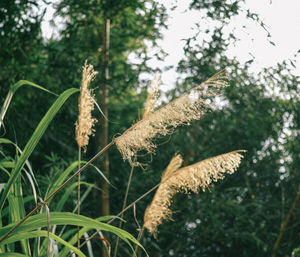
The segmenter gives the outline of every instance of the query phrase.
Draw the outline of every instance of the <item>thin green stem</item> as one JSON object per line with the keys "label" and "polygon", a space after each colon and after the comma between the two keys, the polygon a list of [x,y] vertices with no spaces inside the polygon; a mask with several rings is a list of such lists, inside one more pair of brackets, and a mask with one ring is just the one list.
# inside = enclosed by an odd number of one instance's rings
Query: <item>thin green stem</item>
{"label": "thin green stem", "polygon": [[28,214],[3,236],[0,238],[0,242],[2,242],[4,240],[12,233],[22,224],[31,216],[38,210],[42,207],[45,206],[46,202],[54,196],[63,188],[75,177],[81,172],[84,170],[100,156],[105,152],[115,143],[115,139],[113,137],[113,140],[99,152],[93,157],[83,166],[67,180],[56,190],[51,194],[42,202],[38,203],[38,205]]}
{"label": "thin green stem", "polygon": [[[77,194],[77,212],[79,216],[80,214],[80,203],[81,199],[80,190],[81,177],[80,176],[81,172],[78,173],[78,177]],[[80,170],[81,166],[81,148],[79,145],[78,152],[78,170]],[[78,228],[77,237],[77,244],[79,250],[80,248],[80,238],[79,234],[80,232],[80,228],[78,225],[77,230]]]}

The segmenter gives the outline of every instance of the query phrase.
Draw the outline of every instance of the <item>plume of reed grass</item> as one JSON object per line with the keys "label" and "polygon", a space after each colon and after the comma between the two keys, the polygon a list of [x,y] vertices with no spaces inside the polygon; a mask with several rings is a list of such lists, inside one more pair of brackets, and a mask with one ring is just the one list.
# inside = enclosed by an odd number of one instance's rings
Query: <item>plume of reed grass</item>
{"label": "plume of reed grass", "polygon": [[94,71],[93,66],[89,64],[89,66],[85,60],[85,64],[83,68],[82,81],[81,86],[81,90],[79,100],[79,115],[78,120],[76,123],[76,140],[79,147],[85,149],[89,141],[89,137],[93,134],[94,130],[93,131],[93,126],[97,120],[94,118],[92,118],[92,112],[94,109],[94,102],[92,98],[94,97],[93,92],[89,88],[90,83],[94,80],[98,72]]}
{"label": "plume of reed grass", "polygon": [[[78,106],[79,108],[79,115],[78,120],[76,123],[76,139],[78,146],[78,168],[80,171],[81,153],[81,149],[83,148],[85,152],[89,141],[89,137],[94,133],[93,126],[97,120],[94,118],[92,118],[92,112],[94,109],[94,103],[93,98],[94,96],[92,92],[89,88],[90,83],[94,80],[98,72],[94,71],[93,66],[89,64],[89,66],[86,60],[83,69],[81,87]],[[81,199],[80,188],[80,172],[78,175],[77,198],[77,206],[78,210],[77,211],[78,215],[80,215],[80,203]],[[78,249],[80,249],[80,243],[79,232],[80,228],[78,226],[78,237],[77,239]]]}
{"label": "plume of reed grass", "polygon": [[243,157],[240,153],[245,151],[243,150],[238,150],[213,157],[179,169],[183,160],[180,155],[177,155],[173,158],[163,174],[160,186],[159,186],[151,204],[147,208],[144,215],[144,225],[151,234],[155,234],[157,231],[157,227],[165,220],[171,219],[172,212],[169,208],[172,203],[173,196],[179,192],[187,193],[191,191],[197,194],[202,188],[203,192],[211,183],[224,178],[225,173],[232,174],[237,169]]}
{"label": "plume of reed grass", "polygon": [[222,88],[228,86],[227,79],[225,71],[221,71],[198,86],[154,112],[147,115],[141,120],[136,123],[116,139],[116,144],[124,160],[128,160],[131,165],[139,165],[138,161],[133,163],[133,159],[139,151],[144,151],[147,153],[153,153],[156,147],[155,143],[152,141],[154,137],[172,134],[175,128],[184,124],[189,125],[191,121],[201,119],[208,107],[206,101],[207,98],[219,95]]}

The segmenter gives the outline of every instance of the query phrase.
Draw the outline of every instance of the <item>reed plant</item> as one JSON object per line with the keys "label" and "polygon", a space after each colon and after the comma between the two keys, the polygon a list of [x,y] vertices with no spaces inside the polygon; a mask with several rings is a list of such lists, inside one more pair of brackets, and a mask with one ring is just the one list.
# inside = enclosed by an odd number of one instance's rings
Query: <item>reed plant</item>
{"label": "reed plant", "polygon": [[[137,239],[120,227],[110,225],[113,221],[151,192],[157,189],[154,199],[145,212],[144,227],[151,233],[155,233],[162,222],[171,216],[170,206],[175,193],[204,190],[209,184],[223,178],[226,173],[231,174],[238,168],[242,157],[240,150],[214,157],[186,167],[181,168],[182,160],[181,155],[176,155],[171,161],[163,175],[161,182],[148,191],[133,202],[127,206],[127,198],[133,173],[134,167],[142,165],[139,158],[139,153],[153,154],[157,146],[152,139],[172,134],[177,127],[183,125],[189,125],[192,121],[201,119],[208,109],[207,98],[218,96],[222,94],[222,89],[228,85],[225,71],[221,71],[201,84],[159,109],[157,104],[159,79],[158,73],[154,78],[151,84],[142,119],[133,125],[110,143],[88,161],[81,161],[81,150],[86,148],[90,137],[93,133],[93,125],[97,120],[90,115],[94,107],[93,93],[88,87],[96,74],[92,66],[84,63],[81,89],[71,88],[59,95],[42,119],[23,150],[19,149],[12,141],[0,137],[0,143],[13,147],[17,149],[17,155],[13,157],[5,156],[6,162],[1,162],[0,169],[7,174],[7,180],[2,188],[0,202],[0,256],[69,256],[74,253],[79,256],[85,256],[81,248],[86,245],[90,256],[92,256],[91,239],[100,235],[102,241],[109,245],[103,237],[101,231],[108,231],[125,241],[133,251],[132,243],[144,249]],[[51,178],[51,182],[45,194],[36,189],[36,180],[28,159],[36,147],[51,122],[67,100],[76,93],[80,93],[79,100],[79,116],[76,125],[76,140],[79,148],[78,159],[63,171],[58,172]],[[122,211],[114,216],[99,217],[93,219],[80,214],[80,203],[94,185],[81,181],[80,174],[115,143],[123,158],[131,164],[131,170],[123,205]],[[21,81],[12,87],[1,110],[1,125],[3,124],[5,115],[12,97],[21,86],[29,85],[43,90],[51,94],[47,89],[27,81]],[[73,213],[63,211],[63,205],[76,187],[78,191],[77,202]],[[23,179],[25,173],[31,183],[34,194],[27,196],[22,195]],[[52,198],[63,190],[65,195],[59,199],[55,207],[49,207]],[[34,202],[35,208],[26,215],[24,206],[29,202]],[[81,199],[80,186],[84,186],[86,190]],[[84,235],[84,243],[79,241]],[[114,252],[117,256],[117,245]],[[77,182],[72,181],[77,176]],[[15,247],[21,245],[21,250]],[[142,236],[140,232],[138,239]]]}
{"label": "reed plant", "polygon": [[[92,112],[94,109],[94,102],[93,98],[94,96],[92,92],[89,87],[92,80],[94,79],[98,72],[95,72],[92,65],[88,65],[86,60],[83,68],[82,77],[82,81],[80,91],[79,103],[78,105],[79,111],[78,120],[76,123],[76,139],[78,146],[78,171],[82,167],[80,166],[81,156],[81,150],[83,147],[85,152],[88,145],[89,137],[93,134],[94,130],[93,127],[97,119],[92,117]],[[77,212],[80,216],[80,206],[81,198],[80,187],[81,183],[80,173],[78,173],[77,198]],[[80,239],[79,235],[80,229],[78,226],[78,236],[77,240],[78,242],[77,247],[80,248]]]}

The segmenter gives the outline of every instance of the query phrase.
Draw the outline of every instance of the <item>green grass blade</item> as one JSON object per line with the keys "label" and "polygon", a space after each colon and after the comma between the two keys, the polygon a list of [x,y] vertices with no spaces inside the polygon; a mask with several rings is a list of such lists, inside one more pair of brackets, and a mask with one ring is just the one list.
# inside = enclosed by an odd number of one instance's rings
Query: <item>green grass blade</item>
{"label": "green grass blade", "polygon": [[9,180],[5,185],[3,193],[1,194],[0,205],[0,210],[2,209],[6,199],[9,191],[11,187],[16,180],[20,173],[24,164],[33,151],[52,120],[65,102],[71,95],[79,91],[79,89],[72,88],[63,92],[53,104],[45,115],[42,119],[29,140],[26,145],[12,172],[11,176]]}
{"label": "green grass blade", "polygon": [[32,82],[25,80],[21,80],[19,81],[11,87],[10,91],[14,94],[19,88],[25,85],[28,85],[42,90],[51,94],[56,95],[56,94],[47,89]]}
{"label": "green grass blade", "polygon": [[[58,212],[62,210],[63,206],[64,206],[66,201],[68,200],[71,193],[75,191],[73,190],[76,189],[78,185],[78,182],[74,182],[73,184],[68,187],[66,191],[57,204],[55,208],[55,211]],[[88,187],[95,187],[93,186],[95,185],[84,182],[79,183],[82,185],[84,185]]]}
{"label": "green grass blade", "polygon": [[[81,215],[65,212],[52,212],[51,214],[50,225],[71,225],[84,227],[106,231],[113,233],[119,237],[123,240],[132,248],[130,241],[142,247],[138,241],[129,233],[123,230],[108,224],[103,223],[98,221]],[[18,228],[14,232],[14,233],[1,242],[0,245],[6,244],[10,237],[16,234],[28,232],[35,230],[42,227],[47,227],[47,218],[45,213],[41,214],[38,214],[31,217],[27,220]],[[4,227],[0,229],[0,236],[4,235],[16,224],[11,224]]]}
{"label": "green grass blade", "polygon": [[11,140],[4,138],[0,138],[0,144],[14,144]]}
{"label": "green grass blade", "polygon": [[[7,241],[8,243],[12,243],[18,241],[19,241],[22,239],[27,239],[32,238],[43,237],[48,238],[48,232],[44,230],[39,230],[41,231],[22,232],[20,232],[10,237]],[[67,242],[61,238],[50,232],[49,235],[50,238],[64,245],[70,250],[74,252],[78,255],[82,257],[85,257],[85,255],[79,250],[71,244]]]}
{"label": "green grass blade", "polygon": [[[12,188],[12,189],[8,195],[8,200],[9,206],[8,204],[9,213],[8,211],[9,217],[9,219],[10,223],[14,223],[19,221],[24,217],[25,213],[25,211],[23,199],[21,185],[21,178],[19,177],[16,182]],[[26,255],[30,255],[30,248],[28,240],[21,239],[20,241],[23,251]],[[13,249],[14,247],[12,244],[11,248]]]}
{"label": "green grass blade", "polygon": [[[29,171],[28,173],[25,169],[24,167],[24,169],[26,176],[27,176],[32,188],[35,199],[36,205],[37,203],[37,199],[36,186],[34,185],[38,185],[38,184],[35,177],[31,166],[28,160],[28,158],[25,162],[27,167]],[[10,144],[14,146],[19,154],[22,155],[22,151],[18,146],[18,145],[8,139],[2,138],[4,139],[0,139],[0,143],[5,144]],[[15,161],[9,163],[7,164],[11,164],[10,168],[14,168],[15,164]],[[1,161],[0,167],[2,170],[2,163]]]}
{"label": "green grass blade", "polygon": [[9,253],[0,253],[0,257],[28,257],[30,256],[18,253],[11,252]]}
{"label": "green grass blade", "polygon": [[[69,239],[69,243],[72,245],[75,245],[77,242],[77,229],[74,234],[74,235],[70,241]],[[66,247],[61,251],[60,252],[60,257],[67,257],[67,256],[69,253],[68,247],[67,249]],[[90,230],[90,228],[85,228],[87,227],[80,229],[79,234],[79,238],[81,238],[83,234]]]}
{"label": "green grass blade", "polygon": [[[7,165],[5,165],[6,163],[5,164],[4,162],[4,166],[2,160],[0,163],[0,169],[6,173],[9,178],[10,174],[10,173],[6,168]],[[0,191],[1,193],[1,189]]]}
{"label": "green grass blade", "polygon": [[13,96],[17,90],[21,87],[25,85],[31,86],[42,90],[52,94],[56,95],[47,89],[36,84],[32,82],[24,80],[20,80],[10,88],[10,89],[3,105],[1,109],[0,116],[0,128],[1,128],[4,118],[11,101]]}
{"label": "green grass blade", "polygon": [[[56,174],[51,181],[49,186],[47,190],[47,192],[44,198],[46,198],[56,190],[59,186],[65,182],[65,181],[69,176],[69,175],[74,169],[78,167],[78,161],[75,161],[66,169],[61,173],[56,173]],[[82,161],[79,163],[84,164],[87,162]]]}
{"label": "green grass blade", "polygon": [[[33,200],[34,200],[34,196],[32,195],[30,195],[23,198],[24,205],[29,202]],[[9,214],[9,206],[7,207],[5,207],[1,212],[2,217],[4,217]]]}

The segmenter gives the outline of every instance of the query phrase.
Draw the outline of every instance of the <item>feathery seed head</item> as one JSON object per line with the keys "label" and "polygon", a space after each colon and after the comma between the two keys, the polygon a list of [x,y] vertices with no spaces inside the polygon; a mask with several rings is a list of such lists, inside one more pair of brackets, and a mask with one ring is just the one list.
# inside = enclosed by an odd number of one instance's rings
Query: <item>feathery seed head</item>
{"label": "feathery seed head", "polygon": [[87,64],[86,60],[83,69],[83,73],[82,77],[81,90],[79,98],[79,105],[78,103],[79,111],[79,115],[78,120],[76,123],[76,140],[79,147],[87,147],[89,140],[89,136],[92,135],[94,130],[92,128],[94,124],[97,120],[93,118],[91,113],[94,108],[94,103],[92,98],[94,97],[92,91],[88,88],[90,84],[94,79],[98,72],[94,71],[93,66]]}
{"label": "feathery seed head", "polygon": [[177,170],[170,172],[166,172],[173,161],[174,157],[170,163],[164,174],[168,174],[165,178],[163,175],[162,181],[152,201],[151,205],[147,207],[144,217],[144,225],[150,233],[155,234],[158,226],[165,220],[170,219],[172,213],[169,208],[172,202],[172,198],[176,193],[181,192],[187,193],[191,191],[198,193],[200,189],[205,190],[209,184],[223,178],[226,173],[231,174],[237,169],[243,157],[239,152],[246,152],[243,150],[239,150],[207,159],[189,166],[178,169],[181,166],[177,166]]}
{"label": "feathery seed head", "polygon": [[181,125],[189,125],[191,121],[201,119],[207,109],[206,98],[218,95],[220,94],[220,89],[227,86],[226,75],[224,71],[221,71],[198,86],[154,112],[147,115],[141,120],[135,124],[121,135],[120,137],[116,138],[116,144],[124,159],[129,161],[131,165],[138,165],[138,162],[132,162],[133,157],[136,156],[137,152],[144,150],[148,153],[153,153],[156,147],[156,146],[152,141],[153,138],[159,136],[164,136],[168,134],[172,134],[175,128]]}

